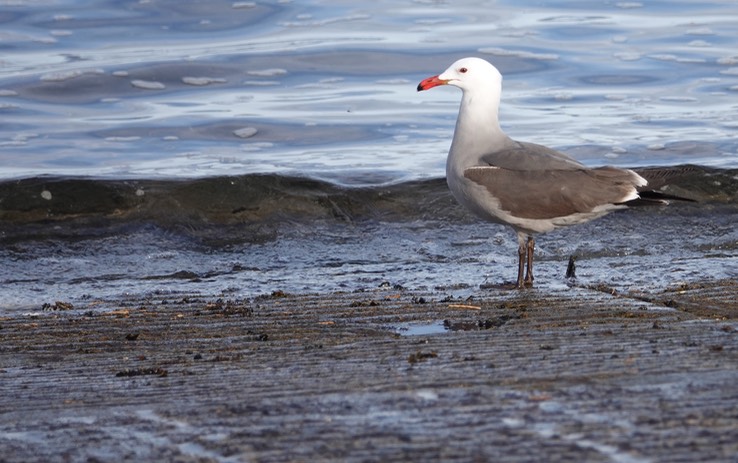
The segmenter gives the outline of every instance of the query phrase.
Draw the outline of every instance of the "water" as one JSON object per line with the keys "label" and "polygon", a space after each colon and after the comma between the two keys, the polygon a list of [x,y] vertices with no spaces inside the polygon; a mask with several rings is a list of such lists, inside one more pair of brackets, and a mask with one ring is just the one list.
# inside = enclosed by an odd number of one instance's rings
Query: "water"
{"label": "water", "polygon": [[565,149],[587,164],[662,165],[688,163],[727,167],[738,166],[738,37],[735,33],[738,11],[733,1],[625,2],[491,2],[381,1],[362,4],[347,1],[199,2],[157,1],[57,1],[52,4],[17,0],[0,5],[0,116],[0,179],[48,174],[105,177],[190,177],[261,172],[300,173],[347,183],[371,183],[441,176],[459,99],[457,88],[418,94],[414,88],[420,79],[442,71],[458,57],[477,54],[494,62],[506,76],[502,110],[503,126],[513,137]]}
{"label": "water", "polygon": [[[418,188],[412,181],[442,178],[460,96],[457,88],[442,88],[418,94],[416,84],[461,57],[475,55],[491,60],[505,75],[501,115],[503,128],[515,138],[561,148],[588,165],[667,166],[690,163],[723,168],[738,168],[738,9],[734,1],[564,2],[321,1],[58,1],[0,0],[0,190],[0,238],[0,309],[34,310],[59,300],[94,309],[127,294],[222,294],[226,297],[247,297],[276,290],[305,291],[366,290],[392,284],[473,294],[481,283],[509,280],[515,263],[515,244],[510,230],[474,222],[444,196],[446,187]],[[541,240],[540,288],[561,289],[566,259],[574,250],[582,257],[584,280],[627,287],[736,276],[736,241],[733,210],[722,216],[691,209],[687,233],[671,221],[666,235],[637,232],[644,218],[609,219]],[[291,174],[369,190],[344,197],[322,184],[281,183]],[[91,176],[96,182],[58,184],[57,180]],[[387,206],[384,189],[392,187],[399,206]],[[696,190],[716,187],[708,174]],[[736,179],[727,176],[721,184],[733,192]],[[168,186],[140,183],[146,179],[162,179]],[[22,189],[16,180],[40,176]],[[193,179],[216,179],[205,189]],[[674,243],[680,233],[690,237],[687,243]]]}

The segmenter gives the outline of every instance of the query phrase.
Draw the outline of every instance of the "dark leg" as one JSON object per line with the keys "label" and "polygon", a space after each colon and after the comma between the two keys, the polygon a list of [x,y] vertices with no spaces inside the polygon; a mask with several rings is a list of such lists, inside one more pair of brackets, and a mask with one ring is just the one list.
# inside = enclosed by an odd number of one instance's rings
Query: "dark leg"
{"label": "dark leg", "polygon": [[575,279],[576,277],[575,273],[576,271],[576,266],[575,262],[576,260],[576,256],[572,255],[571,255],[569,259],[565,276],[568,279]]}
{"label": "dark leg", "polygon": [[521,243],[518,250],[519,256],[518,274],[517,277],[516,288],[521,289],[525,287],[523,278],[527,252],[527,248],[525,244]]}
{"label": "dark leg", "polygon": [[[527,261],[527,265],[525,278],[524,283],[529,286],[532,286],[534,278],[533,275],[533,263],[534,255],[535,241],[533,237],[529,236],[527,239],[526,247]],[[521,264],[521,270],[522,268],[522,262]]]}

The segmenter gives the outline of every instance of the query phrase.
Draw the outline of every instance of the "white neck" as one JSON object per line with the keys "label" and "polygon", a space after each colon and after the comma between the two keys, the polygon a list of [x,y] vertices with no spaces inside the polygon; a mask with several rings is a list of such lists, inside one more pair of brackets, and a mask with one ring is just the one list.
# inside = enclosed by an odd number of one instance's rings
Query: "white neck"
{"label": "white neck", "polygon": [[502,148],[510,140],[500,127],[498,115],[500,94],[500,86],[470,91],[464,91],[459,111],[452,144],[447,161],[447,175],[462,175],[465,168],[478,164],[481,156]]}

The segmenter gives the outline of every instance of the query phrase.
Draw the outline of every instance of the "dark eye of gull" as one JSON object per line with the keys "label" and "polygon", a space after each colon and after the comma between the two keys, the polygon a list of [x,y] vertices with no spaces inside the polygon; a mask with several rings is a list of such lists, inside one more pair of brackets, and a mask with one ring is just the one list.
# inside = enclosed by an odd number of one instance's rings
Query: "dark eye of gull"
{"label": "dark eye of gull", "polygon": [[463,67],[459,69],[459,72],[463,74],[467,72],[469,70],[465,67]]}

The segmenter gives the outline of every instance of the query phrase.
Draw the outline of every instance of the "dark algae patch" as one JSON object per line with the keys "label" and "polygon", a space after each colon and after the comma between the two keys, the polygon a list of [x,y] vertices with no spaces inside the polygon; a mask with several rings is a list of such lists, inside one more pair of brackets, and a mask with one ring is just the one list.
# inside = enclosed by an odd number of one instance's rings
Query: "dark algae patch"
{"label": "dark algae patch", "polygon": [[[79,178],[36,177],[0,182],[0,237],[4,242],[45,237],[114,234],[142,224],[150,224],[193,236],[215,244],[235,241],[246,242],[273,239],[281,224],[316,221],[341,223],[372,220],[407,221],[434,219],[443,221],[471,220],[452,199],[443,179],[421,180],[388,185],[348,187],[314,179],[267,174],[252,174],[239,176],[181,180],[162,180],[146,179],[114,180]],[[735,204],[738,200],[738,171],[692,166],[639,169],[668,193],[710,204]]]}

